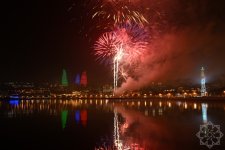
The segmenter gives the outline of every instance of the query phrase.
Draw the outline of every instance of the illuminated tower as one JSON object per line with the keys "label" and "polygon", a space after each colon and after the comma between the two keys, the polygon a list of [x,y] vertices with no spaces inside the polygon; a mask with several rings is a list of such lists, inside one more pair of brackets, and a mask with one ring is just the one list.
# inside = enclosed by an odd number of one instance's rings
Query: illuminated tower
{"label": "illuminated tower", "polygon": [[87,74],[85,70],[84,72],[82,72],[80,83],[80,85],[84,86],[85,88],[87,85]]}
{"label": "illuminated tower", "polygon": [[206,96],[206,92],[205,79],[204,69],[202,66],[201,71],[201,94],[202,98],[204,96]]}
{"label": "illuminated tower", "polygon": [[61,85],[64,86],[68,86],[68,82],[66,70],[64,68],[63,70],[61,82]]}
{"label": "illuminated tower", "polygon": [[81,75],[77,74],[75,79],[75,83],[76,85],[80,85],[80,76]]}

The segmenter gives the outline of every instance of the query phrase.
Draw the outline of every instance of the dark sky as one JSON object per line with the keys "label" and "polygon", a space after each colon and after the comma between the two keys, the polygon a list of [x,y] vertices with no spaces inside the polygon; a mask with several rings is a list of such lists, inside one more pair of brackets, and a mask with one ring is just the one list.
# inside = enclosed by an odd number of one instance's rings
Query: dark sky
{"label": "dark sky", "polygon": [[[95,83],[94,79],[99,82],[106,82],[111,80],[110,73],[111,68],[97,63],[94,57],[91,53],[92,49],[93,39],[96,39],[95,31],[86,39],[85,35],[93,25],[89,19],[80,19],[82,15],[84,18],[87,14],[88,7],[77,7],[85,1],[81,0],[74,0],[74,2],[69,0],[23,0],[6,1],[1,4],[2,9],[1,28],[2,35],[1,46],[1,53],[0,66],[1,70],[0,79],[1,82],[10,81],[47,82],[59,82],[63,68],[67,69],[71,80],[76,74],[86,70],[90,82]],[[213,1],[211,0],[192,0],[187,2],[184,0],[163,0],[159,1],[153,0],[149,1],[145,0],[146,4],[153,8],[155,12],[159,12],[159,18],[150,15],[156,23],[150,24],[152,29],[156,24],[160,24],[156,29],[158,34],[164,33],[168,26],[171,29],[167,32],[173,32],[172,29],[179,30],[184,29],[185,33],[191,29],[205,29],[212,24],[212,31],[220,35],[213,33],[214,37],[224,39],[224,24],[225,6],[222,0]],[[224,56],[224,45],[220,46],[220,55]],[[187,37],[187,41],[194,37],[185,34],[180,35]],[[203,36],[212,34],[205,30]],[[221,62],[220,68],[224,68],[225,62]],[[213,59],[217,59],[217,55],[215,55]],[[219,42],[215,47],[221,44]],[[176,43],[176,39],[172,42]]]}
{"label": "dark sky", "polygon": [[2,3],[4,18],[2,19],[3,27],[3,40],[1,46],[1,57],[0,64],[1,70],[0,81],[26,81],[43,82],[45,81],[56,82],[60,80],[61,74],[63,68],[67,69],[69,77],[71,78],[82,71],[87,70],[89,76],[94,78],[99,76],[103,72],[99,71],[95,72],[94,70],[98,70],[99,65],[95,62],[95,58],[90,54],[91,46],[79,32],[81,27],[81,23],[74,21],[75,12],[68,12],[68,8],[73,4],[71,1],[59,0],[21,0],[19,1],[6,1],[3,6]]}

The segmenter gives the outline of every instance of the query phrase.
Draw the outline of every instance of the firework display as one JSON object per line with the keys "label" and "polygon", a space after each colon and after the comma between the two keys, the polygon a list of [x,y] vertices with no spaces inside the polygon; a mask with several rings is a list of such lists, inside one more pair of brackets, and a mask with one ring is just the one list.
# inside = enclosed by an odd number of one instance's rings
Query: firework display
{"label": "firework display", "polygon": [[[97,40],[94,45],[94,54],[96,57],[97,61],[113,66],[114,89],[114,93],[116,92],[118,85],[118,79],[126,80],[130,75],[131,70],[135,70],[133,68],[139,64],[146,53],[148,45],[149,37],[148,29],[145,26],[148,22],[139,10],[136,4],[139,0],[99,0],[99,5],[94,6],[92,10],[97,10],[92,14],[92,19],[100,18],[103,23],[107,22],[105,25],[108,27],[110,24],[110,31],[103,33]],[[107,23],[112,22],[114,23]]]}
{"label": "firework display", "polygon": [[148,44],[149,36],[147,29],[139,25],[135,24],[125,24],[123,25],[118,27],[117,30],[117,34],[119,40],[123,42],[124,55],[126,59],[124,60],[124,64],[128,64],[132,65],[135,63],[139,62],[141,58],[146,52]]}
{"label": "firework display", "polygon": [[130,70],[130,68],[135,66],[135,64],[139,63],[146,52],[148,44],[148,40],[149,36],[147,30],[142,26],[135,24],[129,24],[125,23],[125,24],[117,26],[113,31],[104,33],[96,42],[94,46],[94,53],[98,60],[103,63],[104,62],[107,64],[113,64],[114,76],[114,91],[118,85],[119,73],[121,74],[124,80],[128,77],[128,70]]}

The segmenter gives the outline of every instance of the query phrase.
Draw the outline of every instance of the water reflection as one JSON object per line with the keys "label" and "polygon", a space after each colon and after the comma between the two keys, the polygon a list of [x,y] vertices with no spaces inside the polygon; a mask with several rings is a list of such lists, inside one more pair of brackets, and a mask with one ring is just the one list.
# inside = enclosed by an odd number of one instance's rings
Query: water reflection
{"label": "water reflection", "polygon": [[78,110],[76,111],[75,112],[75,121],[78,125],[80,122],[80,111]]}
{"label": "water reflection", "polygon": [[83,126],[86,126],[87,124],[87,110],[82,110],[80,114],[81,122]]}
{"label": "water reflection", "polygon": [[203,103],[201,104],[202,108],[202,117],[203,123],[207,123],[207,104]]}
{"label": "water reflection", "polygon": [[9,104],[12,105],[18,105],[19,104],[19,100],[9,100]]}
{"label": "water reflection", "polygon": [[87,100],[35,100],[11,100],[7,102],[2,102],[0,107],[7,108],[6,111],[12,112],[14,117],[18,115],[30,115],[35,112],[48,112],[49,115],[56,115],[64,110],[74,110],[75,116],[75,121],[78,123],[83,120],[84,125],[87,120],[87,110],[83,109],[82,111],[76,108],[84,108],[95,107],[95,109],[101,109],[113,112],[113,107],[118,106],[118,105],[128,109],[132,109],[141,112],[146,116],[158,117],[177,112],[194,111],[200,112],[201,110],[203,122],[207,122],[207,109],[219,108],[225,111],[225,107],[224,103],[202,103],[198,102],[176,101],[166,101],[148,100],[150,101],[144,100],[145,101],[137,100],[99,100],[95,100],[89,99]]}
{"label": "water reflection", "polygon": [[118,113],[123,117],[124,121],[123,123],[120,123],[120,129],[119,131],[121,139],[121,147],[117,149],[133,149],[142,150],[147,149],[145,150],[152,149],[171,149],[169,144],[161,144],[161,141],[168,141],[170,140],[169,133],[166,126],[164,126],[161,124],[156,123],[154,119],[150,117],[143,116],[143,114],[134,110],[126,109],[125,109],[121,107],[117,107]]}
{"label": "water reflection", "polygon": [[63,130],[66,126],[68,113],[68,110],[63,110],[61,113],[61,120],[62,124],[62,128]]}
{"label": "water reflection", "polygon": [[[111,132],[100,133],[105,137],[97,137],[96,144],[92,149],[103,149],[107,150],[112,149],[136,149],[134,150],[149,149],[174,149],[175,146],[179,147],[176,143],[180,143],[181,147],[189,141],[193,144],[195,140],[198,142],[194,135],[197,131],[201,123],[206,123],[211,120],[219,124],[224,124],[222,117],[225,117],[225,102],[215,102],[183,101],[167,100],[159,99],[161,100],[131,99],[127,100],[123,99],[107,100],[109,99],[85,99],[83,100],[78,99],[74,100],[32,100],[10,101],[2,101],[0,104],[0,113],[5,117],[13,119],[13,118],[31,116],[31,117],[35,114],[44,114],[50,117],[58,117],[61,121],[62,132],[73,129],[70,128],[82,128],[91,132],[95,132],[89,127],[97,126],[97,118],[101,121],[108,119],[111,124],[103,124],[99,123],[97,129],[102,128],[108,128],[107,125],[108,125]],[[102,117],[106,112],[112,114],[110,117]],[[187,150],[194,147],[197,145],[187,147]],[[94,114],[93,112],[99,112]]]}

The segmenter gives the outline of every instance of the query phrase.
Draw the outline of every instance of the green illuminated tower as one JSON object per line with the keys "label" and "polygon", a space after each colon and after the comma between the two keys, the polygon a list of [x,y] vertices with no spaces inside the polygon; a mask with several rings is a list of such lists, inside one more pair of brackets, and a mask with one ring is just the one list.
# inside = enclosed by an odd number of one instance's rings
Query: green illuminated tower
{"label": "green illuminated tower", "polygon": [[66,70],[64,69],[63,68],[62,78],[61,82],[62,86],[68,86],[68,82]]}

